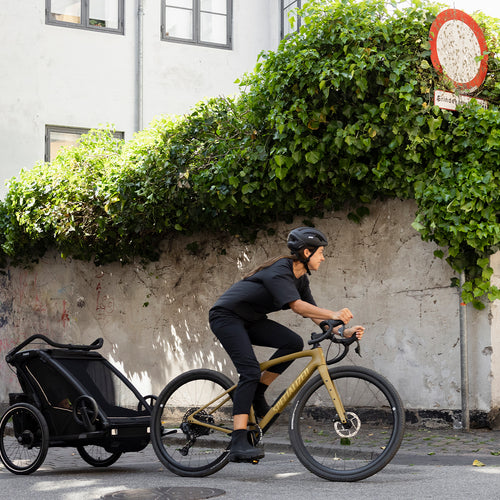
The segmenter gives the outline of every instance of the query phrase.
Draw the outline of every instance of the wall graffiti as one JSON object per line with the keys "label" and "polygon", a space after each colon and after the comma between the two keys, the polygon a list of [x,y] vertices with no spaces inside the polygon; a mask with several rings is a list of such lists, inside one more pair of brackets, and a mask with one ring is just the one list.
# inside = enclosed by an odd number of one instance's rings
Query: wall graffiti
{"label": "wall graffiti", "polygon": [[13,305],[11,315],[11,325],[14,330],[15,336],[19,338],[25,338],[30,335],[37,333],[47,333],[49,327],[48,314],[48,309],[42,298],[42,287],[39,282],[38,273],[33,273],[24,270],[17,273],[16,278],[12,279],[12,295]]}
{"label": "wall graffiti", "polygon": [[103,281],[104,273],[100,272],[95,276],[98,280],[95,290],[96,290],[96,316],[99,321],[104,321],[110,317],[114,311],[115,306],[113,297],[103,291]]}
{"label": "wall graffiti", "polygon": [[63,310],[61,316],[61,322],[64,330],[69,325],[70,321],[69,312],[68,314],[67,307],[67,302],[63,298],[62,302],[62,306]]}
{"label": "wall graffiti", "polygon": [[16,375],[5,361],[5,356],[10,350],[30,336],[36,334],[42,334],[55,338],[68,329],[71,323],[68,299],[59,293],[57,297],[51,297],[50,289],[37,272],[15,269],[17,270],[0,275],[0,401],[5,400],[7,393],[17,390],[18,384]]}

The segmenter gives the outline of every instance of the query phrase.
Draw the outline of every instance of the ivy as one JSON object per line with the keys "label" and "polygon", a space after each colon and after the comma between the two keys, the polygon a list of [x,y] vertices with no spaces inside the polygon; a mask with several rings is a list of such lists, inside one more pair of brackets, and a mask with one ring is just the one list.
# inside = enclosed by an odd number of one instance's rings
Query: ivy
{"label": "ivy", "polygon": [[419,208],[413,226],[425,240],[434,241],[441,248],[435,255],[446,259],[456,272],[466,271],[467,281],[463,289],[463,299],[481,308],[484,299],[500,298],[500,291],[492,285],[489,257],[500,248],[500,170],[499,62],[496,57],[500,21],[481,15],[476,16],[484,31],[490,52],[488,78],[476,95],[490,102],[488,111],[472,103],[455,114],[433,106],[433,89],[450,89],[450,84],[433,70],[430,59],[429,28],[441,8],[436,4],[415,1],[409,8],[379,0],[352,1],[312,1],[300,11],[305,22],[298,33],[283,40],[276,51],[261,52],[254,71],[240,77],[241,95],[235,98],[219,97],[200,102],[187,115],[179,117],[162,116],[128,142],[115,139],[110,129],[93,131],[82,139],[77,148],[64,150],[50,164],[39,164],[11,180],[6,200],[0,204],[0,243],[3,257],[21,261],[40,257],[48,248],[56,247],[62,255],[96,262],[127,261],[138,256],[147,259],[156,259],[160,240],[198,231],[229,232],[249,240],[273,221],[317,217],[333,210],[349,209],[349,218],[357,223],[368,214],[370,201],[387,198],[415,199]]}

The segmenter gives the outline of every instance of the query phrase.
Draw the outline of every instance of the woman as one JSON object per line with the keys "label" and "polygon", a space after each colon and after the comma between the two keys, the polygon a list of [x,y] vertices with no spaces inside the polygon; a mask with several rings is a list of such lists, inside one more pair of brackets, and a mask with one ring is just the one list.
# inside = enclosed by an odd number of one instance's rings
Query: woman
{"label": "woman", "polygon": [[[261,374],[252,345],[277,348],[271,359],[301,351],[303,347],[303,339],[290,329],[267,318],[267,314],[284,309],[290,309],[301,316],[310,318],[317,324],[330,320],[341,319],[346,325],[353,317],[348,308],[334,311],[317,307],[309,287],[308,274],[319,269],[320,265],[325,259],[323,253],[327,240],[319,230],[308,227],[301,227],[290,231],[287,244],[293,255],[279,257],[265,263],[228,289],[217,301],[210,311],[209,317],[211,329],[229,355],[239,373],[239,381],[233,397],[234,428],[229,457],[231,461],[247,461],[263,458],[264,452],[249,443],[247,437],[248,416],[252,405],[257,416],[262,418],[269,409],[264,394],[271,382],[289,366],[290,362],[279,364]],[[347,338],[355,334],[359,340],[365,331],[361,325],[351,328],[346,328],[343,333]]]}

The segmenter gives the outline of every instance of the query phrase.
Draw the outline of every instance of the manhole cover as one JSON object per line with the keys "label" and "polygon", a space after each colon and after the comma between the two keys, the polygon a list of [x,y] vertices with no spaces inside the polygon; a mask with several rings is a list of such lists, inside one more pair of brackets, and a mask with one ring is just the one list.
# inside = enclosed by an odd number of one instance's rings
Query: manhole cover
{"label": "manhole cover", "polygon": [[224,495],[226,491],[218,489],[203,487],[157,487],[159,488],[145,489],[123,490],[108,494],[100,498],[103,499],[144,500],[198,500],[211,498]]}

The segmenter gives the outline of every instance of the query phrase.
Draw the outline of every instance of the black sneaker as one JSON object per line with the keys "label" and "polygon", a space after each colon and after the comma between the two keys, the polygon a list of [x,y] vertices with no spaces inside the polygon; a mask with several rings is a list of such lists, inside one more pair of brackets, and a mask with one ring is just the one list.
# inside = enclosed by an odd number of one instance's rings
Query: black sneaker
{"label": "black sneaker", "polygon": [[252,446],[249,442],[248,437],[248,432],[245,428],[244,430],[237,430],[233,431],[230,449],[229,461],[234,462],[250,462],[259,460],[265,456],[263,449]]}

